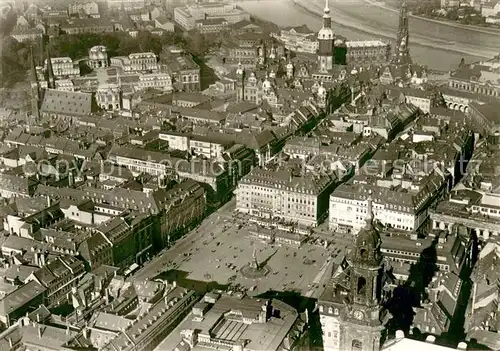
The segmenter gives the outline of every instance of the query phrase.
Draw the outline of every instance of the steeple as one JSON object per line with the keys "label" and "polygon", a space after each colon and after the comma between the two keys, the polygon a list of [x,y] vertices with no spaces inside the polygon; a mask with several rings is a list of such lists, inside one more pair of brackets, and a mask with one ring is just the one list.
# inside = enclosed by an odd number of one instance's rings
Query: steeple
{"label": "steeple", "polygon": [[407,7],[405,2],[403,1],[401,5],[399,23],[395,50],[393,63],[402,65],[407,64],[411,64],[411,59],[409,51],[409,31],[408,12]]}
{"label": "steeple", "polygon": [[55,79],[52,64],[51,59],[50,52],[51,51],[47,50],[47,62],[48,86],[49,89],[54,89],[55,87]]}
{"label": "steeple", "polygon": [[333,69],[334,61],[334,35],[333,31],[331,27],[331,21],[330,10],[328,4],[328,0],[325,0],[325,5],[323,19],[323,23],[322,27],[319,31],[317,36],[319,44],[318,53],[318,70],[323,73],[326,73]]}
{"label": "steeple", "polygon": [[365,221],[366,221],[365,228],[367,230],[372,230],[373,228],[373,221],[374,219],[372,205],[372,198],[371,194],[372,194],[371,190],[369,190],[369,195],[367,201],[367,215]]}
{"label": "steeple", "polygon": [[323,28],[331,28],[331,19],[329,6],[328,1],[330,0],[325,0],[325,5],[323,17]]}

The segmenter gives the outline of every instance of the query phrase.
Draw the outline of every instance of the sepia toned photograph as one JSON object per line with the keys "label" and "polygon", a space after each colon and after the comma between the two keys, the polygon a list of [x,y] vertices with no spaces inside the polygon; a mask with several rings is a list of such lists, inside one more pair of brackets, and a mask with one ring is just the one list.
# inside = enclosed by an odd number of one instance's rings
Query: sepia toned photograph
{"label": "sepia toned photograph", "polygon": [[0,0],[0,339],[1,351],[500,351],[500,0]]}

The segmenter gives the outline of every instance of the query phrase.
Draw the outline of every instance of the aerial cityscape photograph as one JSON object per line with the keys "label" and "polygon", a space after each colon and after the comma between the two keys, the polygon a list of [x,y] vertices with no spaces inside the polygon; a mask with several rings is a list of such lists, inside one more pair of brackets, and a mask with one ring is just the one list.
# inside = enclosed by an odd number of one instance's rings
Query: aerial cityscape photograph
{"label": "aerial cityscape photograph", "polygon": [[0,0],[0,221],[0,351],[403,351],[500,350],[500,0]]}

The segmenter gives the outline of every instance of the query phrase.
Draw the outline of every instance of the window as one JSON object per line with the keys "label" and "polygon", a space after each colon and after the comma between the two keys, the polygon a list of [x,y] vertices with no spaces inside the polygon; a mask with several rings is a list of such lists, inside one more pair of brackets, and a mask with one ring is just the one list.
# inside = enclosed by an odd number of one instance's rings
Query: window
{"label": "window", "polygon": [[353,351],[363,350],[362,349],[362,342],[356,339],[355,338],[352,342],[351,349]]}
{"label": "window", "polygon": [[364,295],[366,286],[366,279],[364,277],[360,277],[358,278],[357,289],[357,294],[360,295]]}

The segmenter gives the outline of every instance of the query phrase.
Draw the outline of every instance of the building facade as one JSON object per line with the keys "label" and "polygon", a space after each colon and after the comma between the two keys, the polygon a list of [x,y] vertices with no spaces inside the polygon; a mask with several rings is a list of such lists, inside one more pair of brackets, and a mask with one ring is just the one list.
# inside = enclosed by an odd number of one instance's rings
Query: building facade
{"label": "building facade", "polygon": [[347,51],[346,54],[346,64],[356,66],[375,65],[379,65],[387,63],[390,59],[391,49],[391,44],[378,40],[373,40],[371,41],[349,41],[345,42]]}
{"label": "building facade", "polygon": [[236,208],[238,212],[247,213],[258,218],[272,219],[288,223],[297,223],[306,227],[315,227],[325,218],[328,206],[328,197],[335,182],[329,177],[315,177],[311,174],[305,174],[299,177],[294,177],[289,171],[279,171],[275,172],[263,169],[254,168],[249,174],[241,179],[236,190],[237,198]]}
{"label": "building facade", "polygon": [[[74,78],[80,76],[80,71],[78,63],[74,63],[70,57],[53,57],[55,58],[50,58],[52,66],[53,73],[57,79],[68,77],[66,78]],[[45,70],[48,71],[48,58],[45,61]]]}
{"label": "building facade", "polygon": [[310,30],[307,26],[303,25],[298,27],[290,27],[282,29],[279,36],[274,36],[278,39],[284,44],[286,49],[297,52],[301,52],[313,54],[316,54],[319,48],[319,43],[318,39],[315,34],[314,31]]}

